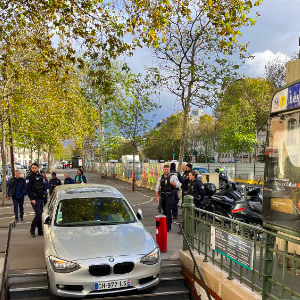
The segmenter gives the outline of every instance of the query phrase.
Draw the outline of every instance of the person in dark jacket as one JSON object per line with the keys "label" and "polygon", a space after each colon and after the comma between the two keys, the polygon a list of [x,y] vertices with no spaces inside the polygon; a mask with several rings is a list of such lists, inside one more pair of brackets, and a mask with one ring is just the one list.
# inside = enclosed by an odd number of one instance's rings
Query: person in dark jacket
{"label": "person in dark jacket", "polygon": [[70,176],[69,178],[69,174],[70,173],[66,172],[64,174],[65,177],[64,184],[75,184],[76,183],[75,180],[73,180]]}
{"label": "person in dark jacket", "polygon": [[32,222],[30,232],[32,237],[35,237],[35,229],[38,228],[38,235],[43,235],[42,220],[42,214],[46,197],[46,182],[43,176],[39,172],[39,167],[37,163],[33,163],[31,168],[31,172],[26,179],[26,192],[30,200],[35,213],[35,216]]}
{"label": "person in dark jacket", "polygon": [[61,180],[56,177],[57,173],[56,175],[56,172],[52,172],[52,179],[50,179],[49,184],[50,184],[49,195],[51,196],[52,193],[56,186],[62,185]]}
{"label": "person in dark jacket", "polygon": [[19,215],[18,208],[20,211],[20,220],[24,222],[24,197],[26,194],[25,183],[25,179],[21,177],[20,171],[16,169],[15,173],[15,177],[11,179],[8,183],[8,194],[7,192],[8,199],[12,198],[13,203],[14,207],[15,221],[16,223],[19,222]]}
{"label": "person in dark jacket", "polygon": [[75,177],[75,182],[78,183],[87,183],[87,181],[85,175],[84,176],[83,171],[80,167],[79,169],[78,167],[77,174]]}
{"label": "person in dark jacket", "polygon": [[186,164],[185,170],[182,176],[183,177],[182,190],[182,200],[185,195],[188,195],[188,184],[190,179],[189,178],[189,173],[191,172],[192,168],[192,164],[188,163],[189,164]]}
{"label": "person in dark jacket", "polygon": [[[173,219],[176,220],[178,219],[178,208],[179,198],[178,191],[179,193],[179,188],[175,188],[174,193],[174,198],[172,210]],[[176,175],[180,183],[183,183],[184,180],[180,173],[176,171],[176,165],[175,163],[171,163],[170,168],[170,174]]]}
{"label": "person in dark jacket", "polygon": [[[201,180],[197,180],[197,178],[198,172],[194,170],[189,173],[189,175],[188,190],[188,194],[194,197],[194,205],[198,208],[202,207],[201,206],[201,203],[203,200],[205,196],[205,191],[204,186]],[[196,211],[196,216],[198,215]]]}

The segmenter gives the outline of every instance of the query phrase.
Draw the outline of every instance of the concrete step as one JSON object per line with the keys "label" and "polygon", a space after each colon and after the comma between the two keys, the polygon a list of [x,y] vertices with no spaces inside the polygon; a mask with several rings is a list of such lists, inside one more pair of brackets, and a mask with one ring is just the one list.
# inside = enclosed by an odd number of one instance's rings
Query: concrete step
{"label": "concrete step", "polygon": [[8,281],[9,285],[17,283],[36,282],[40,282],[47,281],[47,273],[45,269],[29,269],[27,270],[12,270],[8,275]]}
{"label": "concrete step", "polygon": [[169,273],[181,273],[182,271],[182,265],[180,261],[178,260],[163,260],[162,263],[162,271],[161,269],[162,274]]}
{"label": "concrete step", "polygon": [[161,276],[161,280],[159,285],[160,287],[173,286],[184,286],[185,277],[180,273],[162,273]]}
{"label": "concrete step", "polygon": [[48,283],[49,282],[46,281],[42,282],[32,282],[14,283],[10,285],[9,293],[10,297],[10,299],[27,299],[36,298],[40,299],[40,297],[47,297],[49,294],[48,287]]}
{"label": "concrete step", "polygon": [[[163,286],[159,285],[159,287],[155,290],[150,292],[145,291],[137,292],[133,294],[125,294],[117,296],[108,296],[104,297],[90,296],[86,297],[89,299],[98,300],[111,300],[116,299],[131,300],[129,299],[141,300],[145,299],[150,300],[180,300],[189,299],[189,291],[182,285]],[[32,299],[43,300],[49,300],[48,289],[43,289],[42,285],[40,285],[40,289],[38,289],[38,282],[35,287],[30,287],[30,290],[24,283],[22,288],[14,288],[14,291],[10,295],[10,299],[15,300],[28,300]],[[73,298],[66,298],[69,299],[75,299]]]}
{"label": "concrete step", "polygon": [[150,300],[180,300],[189,299],[189,291],[185,287],[184,285],[178,286],[163,286],[159,285],[159,287],[155,290],[151,292],[144,292],[142,291],[138,293],[127,295],[114,296],[110,296],[98,298],[93,298],[93,300],[111,300],[116,299],[131,300],[129,299],[141,300],[145,299]]}

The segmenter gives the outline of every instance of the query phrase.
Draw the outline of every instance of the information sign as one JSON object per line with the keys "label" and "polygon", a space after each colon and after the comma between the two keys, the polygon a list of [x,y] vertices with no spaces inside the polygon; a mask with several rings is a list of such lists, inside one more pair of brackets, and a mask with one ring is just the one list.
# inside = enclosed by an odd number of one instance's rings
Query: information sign
{"label": "information sign", "polygon": [[253,243],[234,235],[221,230],[218,228],[211,226],[211,248],[223,255],[242,266],[249,270],[253,270],[253,261],[254,247]]}

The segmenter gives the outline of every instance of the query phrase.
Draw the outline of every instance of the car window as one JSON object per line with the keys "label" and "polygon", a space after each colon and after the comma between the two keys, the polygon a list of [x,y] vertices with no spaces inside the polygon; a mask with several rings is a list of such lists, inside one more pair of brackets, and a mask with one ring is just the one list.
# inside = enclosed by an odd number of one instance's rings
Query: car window
{"label": "car window", "polygon": [[197,170],[200,174],[205,173],[209,173],[207,169],[205,168],[204,168],[198,167],[200,168],[195,167],[194,169],[193,167],[193,170]]}
{"label": "car window", "polygon": [[61,200],[58,204],[58,207],[56,211],[55,224],[57,226],[87,226],[108,224],[117,224],[132,223],[137,221],[129,206],[125,200],[121,198],[90,198],[68,199]]}

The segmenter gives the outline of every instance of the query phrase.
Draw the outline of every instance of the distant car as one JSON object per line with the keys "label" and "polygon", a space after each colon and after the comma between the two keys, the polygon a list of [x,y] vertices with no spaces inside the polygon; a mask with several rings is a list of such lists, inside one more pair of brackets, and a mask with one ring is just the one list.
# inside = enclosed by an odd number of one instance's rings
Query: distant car
{"label": "distant car", "polygon": [[202,173],[211,173],[204,167],[199,167],[195,166],[194,168],[193,166],[193,170],[195,170],[199,172],[199,175],[197,176],[197,180],[202,180]]}
{"label": "distant car", "polygon": [[64,185],[56,187],[47,206],[44,210],[43,215],[44,224],[45,254],[50,290],[50,299],[59,299],[63,297],[82,298],[86,296],[101,296],[111,294],[155,288],[160,281],[161,265],[161,256],[160,251],[150,234],[139,220],[143,217],[140,209],[136,215],[123,195],[115,188],[107,185],[93,184],[83,185]]}

